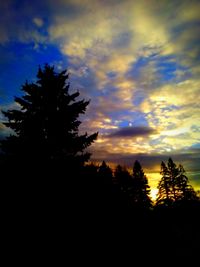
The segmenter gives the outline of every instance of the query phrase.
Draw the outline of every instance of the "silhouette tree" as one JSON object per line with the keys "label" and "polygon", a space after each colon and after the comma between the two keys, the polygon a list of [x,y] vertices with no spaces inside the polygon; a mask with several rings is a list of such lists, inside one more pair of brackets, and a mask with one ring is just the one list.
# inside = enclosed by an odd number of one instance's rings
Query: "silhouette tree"
{"label": "silhouette tree", "polygon": [[103,184],[106,185],[110,186],[112,183],[112,171],[110,167],[104,162],[106,161],[103,161],[99,168],[99,172],[98,170],[99,176]]}
{"label": "silhouette tree", "polygon": [[79,182],[80,194],[79,196],[80,200],[79,207],[81,204],[82,210],[86,211],[87,210],[92,210],[90,209],[94,207],[96,208],[98,200],[98,166],[92,163],[91,163],[84,166],[81,171],[80,176]]}
{"label": "silhouette tree", "polygon": [[105,161],[103,161],[101,165],[100,164],[98,172],[99,190],[99,195],[101,199],[101,203],[104,210],[108,210],[110,209],[112,194],[111,195],[112,185],[112,178],[113,180],[112,172],[111,168],[107,165]]}
{"label": "silhouette tree", "polygon": [[81,123],[78,119],[80,114],[84,114],[90,101],[80,100],[76,100],[79,96],[79,92],[69,94],[69,74],[66,70],[59,73],[54,72],[54,67],[45,65],[44,69],[39,68],[36,83],[30,83],[26,82],[22,87],[22,91],[26,93],[21,97],[15,97],[15,101],[19,107],[13,110],[3,111],[3,113],[8,120],[5,125],[11,128],[15,133],[2,142],[2,149],[10,158],[21,162],[43,164],[47,161],[50,168],[52,162],[64,162],[69,168],[82,166],[89,158],[90,154],[84,151],[97,137],[97,133],[90,135],[86,133],[82,135],[78,135],[78,128]]}
{"label": "silhouette tree", "polygon": [[158,189],[158,193],[157,202],[160,203],[162,202],[163,204],[170,205],[171,201],[171,180],[168,174],[168,169],[164,162],[162,160],[161,165],[161,171],[160,173],[162,176],[161,180],[159,182]]}
{"label": "silhouette tree", "polygon": [[121,188],[122,192],[127,192],[129,183],[130,183],[131,177],[131,176],[127,169],[126,168],[121,166],[122,165],[117,165],[115,169],[114,175],[116,182],[116,183],[120,185],[120,190]]}
{"label": "silhouette tree", "polygon": [[132,186],[130,191],[131,195],[131,200],[134,206],[138,207],[139,208],[150,208],[152,204],[152,202],[150,196],[150,187],[149,187],[147,178],[139,162],[139,161],[136,160],[133,167],[133,173]]}
{"label": "silhouette tree", "polygon": [[126,167],[122,167],[121,165],[117,165],[114,172],[115,183],[115,187],[117,190],[116,199],[118,203],[118,205],[121,209],[121,211],[125,212],[128,207],[128,210],[131,206],[131,204],[129,194],[131,192],[129,192],[132,185],[131,183],[132,181],[132,177]]}
{"label": "silhouette tree", "polygon": [[158,185],[158,189],[157,204],[171,205],[175,202],[179,201],[196,200],[197,197],[195,192],[191,185],[189,185],[189,182],[187,176],[185,175],[185,171],[182,165],[176,166],[176,165],[171,158],[169,158],[167,166],[163,161],[161,164],[161,172],[162,177]]}

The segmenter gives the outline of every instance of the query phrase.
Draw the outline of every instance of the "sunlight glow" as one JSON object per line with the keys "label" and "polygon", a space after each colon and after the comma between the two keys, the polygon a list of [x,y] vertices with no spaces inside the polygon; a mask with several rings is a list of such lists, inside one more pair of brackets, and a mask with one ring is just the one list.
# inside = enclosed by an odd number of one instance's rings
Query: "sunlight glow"
{"label": "sunlight glow", "polygon": [[151,194],[150,195],[153,201],[155,201],[157,197],[158,189],[156,188],[152,188],[151,190]]}
{"label": "sunlight glow", "polygon": [[153,201],[155,201],[157,196],[158,189],[157,188],[159,180],[160,182],[161,176],[159,172],[159,167],[158,168],[157,166],[158,172],[149,173],[147,171],[146,174],[148,181],[151,191],[150,195]]}

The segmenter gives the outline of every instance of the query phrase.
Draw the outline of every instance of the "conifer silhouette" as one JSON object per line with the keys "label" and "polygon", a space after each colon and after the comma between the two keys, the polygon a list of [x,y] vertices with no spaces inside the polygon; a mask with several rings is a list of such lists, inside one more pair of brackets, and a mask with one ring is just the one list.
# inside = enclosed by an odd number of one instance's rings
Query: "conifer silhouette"
{"label": "conifer silhouette", "polygon": [[140,163],[136,160],[133,167],[133,175],[131,192],[131,196],[134,207],[135,206],[139,208],[150,208],[152,204],[151,202],[150,195],[150,187],[149,187],[147,178],[144,172]]}
{"label": "conifer silhouette", "polygon": [[25,94],[21,97],[15,97],[15,102],[21,107],[18,109],[3,111],[3,113],[8,120],[5,125],[11,128],[15,133],[2,142],[2,148],[6,155],[17,160],[35,163],[44,162],[60,161],[64,161],[69,168],[83,165],[89,158],[90,154],[84,151],[97,137],[97,133],[90,135],[86,133],[82,135],[78,135],[78,128],[81,123],[78,119],[80,114],[84,114],[90,101],[80,100],[76,100],[79,96],[79,92],[69,94],[69,74],[66,70],[59,73],[54,72],[54,67],[45,64],[44,69],[39,68],[36,83],[30,83],[26,82],[21,88]]}
{"label": "conifer silhouette", "polygon": [[167,164],[167,166],[163,161],[161,164],[161,173],[162,177],[158,185],[158,189],[157,204],[171,205],[176,202],[179,201],[197,200],[197,196],[193,188],[189,183],[187,176],[185,175],[185,171],[182,165],[177,166],[170,157]]}

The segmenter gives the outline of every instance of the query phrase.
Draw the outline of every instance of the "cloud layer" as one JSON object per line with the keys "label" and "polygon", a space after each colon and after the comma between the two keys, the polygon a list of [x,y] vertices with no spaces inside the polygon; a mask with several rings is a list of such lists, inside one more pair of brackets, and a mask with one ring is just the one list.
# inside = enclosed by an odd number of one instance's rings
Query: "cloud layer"
{"label": "cloud layer", "polygon": [[132,137],[136,137],[147,136],[155,132],[154,131],[152,128],[147,127],[143,127],[139,126],[141,127],[126,127],[119,129],[118,130],[114,132],[109,135],[110,138],[121,138]]}
{"label": "cloud layer", "polygon": [[[168,1],[144,0],[137,1],[127,0],[123,1],[115,0],[102,1],[98,0],[54,0],[35,1],[31,6],[25,1],[8,1],[0,3],[0,7],[4,15],[0,19],[0,43],[2,78],[0,86],[5,93],[7,86],[14,89],[14,84],[5,82],[8,70],[12,69],[17,81],[23,83],[26,78],[31,77],[28,72],[31,64],[47,60],[56,65],[58,69],[69,67],[72,88],[79,89],[83,97],[91,99],[90,105],[87,111],[87,118],[83,118],[82,131],[99,131],[99,138],[92,148],[94,159],[106,159],[115,161],[119,154],[123,158],[134,157],[140,154],[147,155],[155,155],[159,158],[169,154],[183,161],[183,154],[189,159],[186,163],[190,171],[200,172],[198,165],[199,155],[193,148],[200,144],[200,49],[199,45],[200,39],[200,4],[198,0],[189,1],[183,0]],[[19,71],[15,65],[20,59],[22,67]],[[27,73],[28,77],[24,77],[20,80],[22,74]],[[13,51],[13,42],[15,47]]]}

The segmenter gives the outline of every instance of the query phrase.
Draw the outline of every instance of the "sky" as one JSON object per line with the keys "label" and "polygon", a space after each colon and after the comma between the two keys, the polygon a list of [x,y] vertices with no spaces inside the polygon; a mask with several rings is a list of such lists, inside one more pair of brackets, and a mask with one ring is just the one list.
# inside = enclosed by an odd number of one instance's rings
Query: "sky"
{"label": "sky", "polygon": [[[26,80],[34,82],[39,65],[49,64],[54,65],[57,72],[67,68],[70,73],[71,91],[79,90],[82,98],[91,99],[86,114],[81,118],[83,122],[80,130],[90,133],[99,132],[98,140],[91,146],[92,160],[125,165],[131,167],[136,159],[140,161],[146,173],[153,190],[155,191],[159,179],[160,165],[162,160],[166,162],[170,156],[177,164],[182,163],[191,182],[195,189],[200,189],[200,48],[200,0],[164,0],[160,1],[152,0],[55,0],[35,0],[31,3],[27,0],[8,0],[0,2],[1,17],[0,18],[0,109],[8,109],[14,107],[13,97],[21,94],[20,88]],[[0,123],[0,136],[8,135],[8,130]],[[0,122],[5,121],[0,114]]]}

